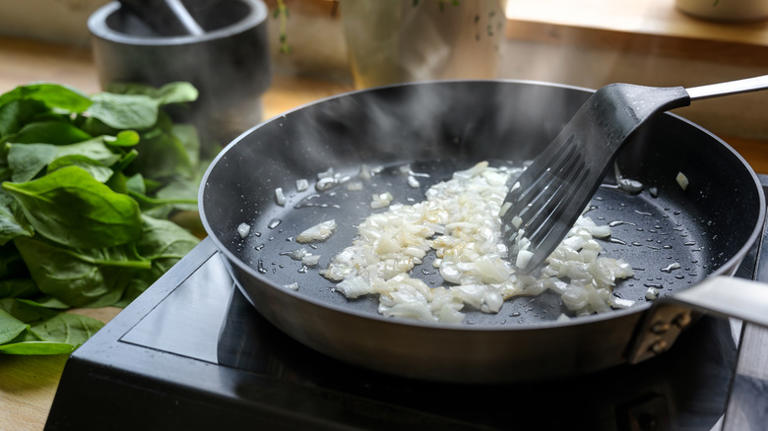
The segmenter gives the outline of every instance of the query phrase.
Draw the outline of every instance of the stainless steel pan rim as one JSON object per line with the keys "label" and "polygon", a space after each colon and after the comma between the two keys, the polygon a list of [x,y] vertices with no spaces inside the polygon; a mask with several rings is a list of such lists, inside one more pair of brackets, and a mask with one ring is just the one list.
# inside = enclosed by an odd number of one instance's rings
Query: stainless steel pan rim
{"label": "stainless steel pan rim", "polygon": [[[281,294],[293,297],[338,312],[368,319],[378,320],[397,325],[455,331],[479,332],[492,331],[530,331],[557,327],[585,325],[632,314],[644,312],[650,308],[652,304],[647,302],[625,309],[574,318],[567,321],[553,321],[537,323],[529,323],[519,327],[472,325],[458,325],[389,318],[382,315],[374,315],[344,308],[307,297],[286,289],[279,289],[272,282],[232,253],[220,240],[217,236],[209,234],[214,231],[207,220],[204,204],[204,190],[211,172],[221,158],[247,136],[266,124],[304,108],[339,98],[383,88],[411,86],[445,83],[488,82],[544,86],[574,90],[594,92],[596,90],[583,87],[529,80],[446,80],[444,81],[428,81],[398,84],[348,92],[313,101],[256,125],[244,132],[227,145],[214,159],[206,170],[198,192],[198,208],[202,224],[216,246],[229,262],[237,266],[248,275],[262,284],[276,290]],[[746,255],[762,231],[766,213],[766,200],[758,178],[754,171],[741,155],[724,141],[701,126],[675,114],[664,113],[699,130],[718,142],[732,154],[746,169],[753,181],[758,194],[760,210],[754,227],[748,239],[732,258],[708,275],[708,277],[731,274]]]}

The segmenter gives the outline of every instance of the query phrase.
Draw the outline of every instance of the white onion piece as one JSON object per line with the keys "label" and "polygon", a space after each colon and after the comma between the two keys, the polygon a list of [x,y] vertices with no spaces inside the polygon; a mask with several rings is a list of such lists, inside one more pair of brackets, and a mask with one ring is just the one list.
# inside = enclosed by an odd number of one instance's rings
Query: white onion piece
{"label": "white onion piece", "polygon": [[237,230],[238,233],[240,237],[244,239],[249,234],[251,227],[251,226],[246,223],[242,223],[238,225]]}
{"label": "white onion piece", "polygon": [[358,181],[354,181],[347,184],[346,189],[352,191],[358,191],[363,189],[363,185],[362,182]]}
{"label": "white onion piece", "polygon": [[296,188],[298,192],[304,191],[308,189],[309,185],[308,181],[307,180],[302,178],[303,179],[297,179],[296,182]]}
{"label": "white onion piece", "polygon": [[370,205],[371,208],[376,209],[383,208],[389,206],[393,198],[392,194],[388,192],[384,192],[386,193],[372,195],[372,201]]}
{"label": "white onion piece", "polygon": [[681,172],[678,172],[675,178],[676,181],[681,188],[684,192],[687,188],[689,184],[689,180],[686,175]]}
{"label": "white onion piece", "polygon": [[658,289],[657,289],[653,287],[649,287],[646,292],[645,295],[646,300],[653,300],[657,299],[658,295]]}
{"label": "white onion piece", "polygon": [[285,205],[286,200],[283,191],[281,187],[277,187],[274,192],[275,196],[275,200],[278,205],[283,206]]}
{"label": "white onion piece", "polygon": [[334,219],[325,221],[311,227],[302,232],[296,237],[296,241],[300,243],[304,243],[324,241],[333,233],[336,228],[336,223]]}
{"label": "white onion piece", "polygon": [[307,255],[302,258],[301,260],[302,264],[307,266],[310,267],[315,266],[319,263],[320,255],[307,254]]}
{"label": "white onion piece", "polygon": [[516,266],[521,269],[525,269],[529,263],[530,260],[533,256],[535,254],[527,250],[520,250],[517,255],[516,262]]}
{"label": "white onion piece", "polygon": [[299,286],[297,282],[292,282],[294,283],[286,284],[283,287],[287,289],[294,290],[298,290]]}

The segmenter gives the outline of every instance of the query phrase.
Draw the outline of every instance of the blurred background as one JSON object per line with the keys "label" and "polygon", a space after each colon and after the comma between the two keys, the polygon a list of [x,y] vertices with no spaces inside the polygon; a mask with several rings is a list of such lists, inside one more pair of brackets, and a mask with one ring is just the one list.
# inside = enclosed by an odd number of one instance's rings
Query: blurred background
{"label": "blurred background", "polygon": [[[265,1],[271,12],[268,22],[273,81],[265,97],[265,118],[317,98],[358,87],[408,80],[451,78],[496,78],[550,81],[595,88],[616,81],[655,85],[695,85],[768,73],[768,24],[764,21],[768,2],[756,0],[617,0],[610,2],[595,0],[518,0],[496,1],[409,0],[400,2],[317,0],[285,0],[286,15],[279,15],[277,0]],[[4,91],[26,80],[55,80],[92,92],[98,89],[89,47],[88,16],[107,0],[0,0],[0,90]],[[701,102],[678,112],[717,133],[730,137],[762,140],[768,138],[768,123],[765,119],[763,97],[759,93]],[[280,35],[286,38],[281,51]],[[737,143],[743,147],[757,143]]]}

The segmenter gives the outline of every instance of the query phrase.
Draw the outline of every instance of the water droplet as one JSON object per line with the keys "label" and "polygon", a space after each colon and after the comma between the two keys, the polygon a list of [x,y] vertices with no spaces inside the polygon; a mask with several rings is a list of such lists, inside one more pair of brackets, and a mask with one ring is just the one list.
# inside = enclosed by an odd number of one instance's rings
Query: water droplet
{"label": "water droplet", "polygon": [[677,279],[680,279],[681,280],[685,278],[686,277],[682,274],[677,274],[679,275],[675,275],[676,280]]}
{"label": "water droplet", "polygon": [[259,251],[263,249],[265,245],[264,243],[261,243],[254,246],[254,250]]}
{"label": "water droplet", "polygon": [[641,232],[644,231],[644,228],[640,227],[637,227],[636,230],[637,231]]}
{"label": "water droplet", "polygon": [[626,242],[622,240],[617,238],[611,237],[610,240],[611,243],[614,243],[622,245],[626,245],[627,244]]}
{"label": "water droplet", "polygon": [[521,313],[516,311],[509,315],[512,317],[518,317],[522,314]]}
{"label": "water droplet", "polygon": [[674,212],[673,210],[673,215],[679,215],[680,213],[680,211],[676,210]]}
{"label": "water droplet", "polygon": [[646,216],[651,216],[654,215],[650,212],[647,212],[638,210],[634,210],[635,213],[639,215]]}
{"label": "water droplet", "polygon": [[685,246],[691,246],[695,245],[695,242],[691,241],[689,241],[684,243]]}
{"label": "water droplet", "polygon": [[266,274],[267,272],[267,271],[264,266],[263,261],[264,260],[259,259],[257,265],[257,269],[259,273]]}
{"label": "water droplet", "polygon": [[670,249],[673,247],[669,245],[663,245],[662,248],[665,249]]}
{"label": "water droplet", "polygon": [[650,287],[658,289],[663,289],[663,285],[660,283],[644,283],[643,285],[646,287]]}
{"label": "water droplet", "polygon": [[283,221],[279,219],[273,219],[269,222],[268,227],[269,229],[273,229],[277,227]]}
{"label": "water droplet", "polygon": [[307,272],[308,267],[306,265],[302,265],[297,271],[298,273],[302,273],[302,274]]}
{"label": "water droplet", "polygon": [[631,244],[634,246],[642,246],[642,244],[640,242],[634,241]]}
{"label": "water droplet", "polygon": [[288,242],[292,242],[294,239],[294,237],[290,236],[291,237],[287,237],[286,240]]}

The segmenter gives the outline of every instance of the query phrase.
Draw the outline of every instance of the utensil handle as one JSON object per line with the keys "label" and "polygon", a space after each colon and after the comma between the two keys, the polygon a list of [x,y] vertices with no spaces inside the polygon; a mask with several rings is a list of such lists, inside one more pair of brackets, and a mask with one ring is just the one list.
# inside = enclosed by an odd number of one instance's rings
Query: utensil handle
{"label": "utensil handle", "polygon": [[768,284],[751,281],[734,277],[716,276],[707,279],[695,286],[677,293],[668,298],[669,301],[713,314],[740,319],[749,322],[768,328]]}
{"label": "utensil handle", "polygon": [[686,89],[691,101],[695,100],[721,96],[768,89],[768,75],[761,76],[733,81],[694,87]]}

